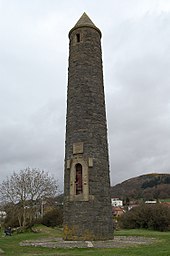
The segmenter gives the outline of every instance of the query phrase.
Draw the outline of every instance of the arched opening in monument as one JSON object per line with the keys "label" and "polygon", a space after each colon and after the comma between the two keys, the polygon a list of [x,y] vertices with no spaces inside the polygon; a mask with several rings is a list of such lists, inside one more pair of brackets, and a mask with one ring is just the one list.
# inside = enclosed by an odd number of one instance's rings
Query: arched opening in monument
{"label": "arched opening in monument", "polygon": [[82,178],[82,166],[79,162],[75,167],[76,167],[76,182],[75,180],[76,186],[76,195],[82,194],[83,193]]}

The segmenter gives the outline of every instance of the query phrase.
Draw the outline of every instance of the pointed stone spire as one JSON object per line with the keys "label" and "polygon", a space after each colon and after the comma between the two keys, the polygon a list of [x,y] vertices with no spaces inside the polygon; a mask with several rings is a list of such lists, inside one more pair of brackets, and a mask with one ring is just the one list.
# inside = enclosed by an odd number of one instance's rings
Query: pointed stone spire
{"label": "pointed stone spire", "polygon": [[75,25],[75,27],[87,26],[96,27],[95,25],[88,16],[85,12],[83,14]]}
{"label": "pointed stone spire", "polygon": [[100,29],[95,26],[95,25],[85,12],[83,14],[73,28],[70,30],[69,35],[70,37],[70,33],[74,30],[78,28],[85,27],[90,27],[96,29],[99,33],[101,37],[101,33]]}

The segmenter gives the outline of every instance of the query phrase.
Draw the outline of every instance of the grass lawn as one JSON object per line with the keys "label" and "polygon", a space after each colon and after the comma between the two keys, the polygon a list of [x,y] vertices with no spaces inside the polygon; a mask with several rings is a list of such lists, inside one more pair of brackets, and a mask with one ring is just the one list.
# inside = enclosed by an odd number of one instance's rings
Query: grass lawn
{"label": "grass lawn", "polygon": [[160,202],[170,202],[170,198],[166,199],[161,199]]}
{"label": "grass lawn", "polygon": [[53,248],[31,247],[20,247],[18,243],[24,240],[44,238],[53,237],[61,237],[62,233],[61,230],[57,229],[48,228],[41,226],[38,233],[34,233],[30,232],[21,234],[15,234],[10,237],[4,237],[1,232],[0,243],[0,247],[5,253],[1,255],[16,256],[34,256],[38,255],[47,256],[79,256],[86,255],[91,256],[89,255],[96,256],[170,256],[170,232],[161,232],[141,230],[128,230],[116,231],[114,236],[139,236],[152,237],[158,239],[154,244],[146,245],[140,245],[132,247],[123,248],[103,249],[61,249]]}

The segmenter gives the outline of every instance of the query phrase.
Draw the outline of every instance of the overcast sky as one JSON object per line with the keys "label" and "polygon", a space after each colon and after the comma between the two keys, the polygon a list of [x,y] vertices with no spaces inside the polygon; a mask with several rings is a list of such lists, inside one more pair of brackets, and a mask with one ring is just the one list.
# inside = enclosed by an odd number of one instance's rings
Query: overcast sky
{"label": "overcast sky", "polygon": [[61,0],[0,0],[0,182],[13,172],[28,167],[44,169],[58,179],[61,187],[63,183],[64,150],[65,130],[66,100],[68,60],[68,48],[69,44],[68,33],[85,11],[102,32],[102,42],[106,104],[107,111],[111,180],[112,185],[119,183],[129,178],[148,173],[156,172],[163,173],[170,173],[170,0],[109,0],[105,1],[93,0]]}

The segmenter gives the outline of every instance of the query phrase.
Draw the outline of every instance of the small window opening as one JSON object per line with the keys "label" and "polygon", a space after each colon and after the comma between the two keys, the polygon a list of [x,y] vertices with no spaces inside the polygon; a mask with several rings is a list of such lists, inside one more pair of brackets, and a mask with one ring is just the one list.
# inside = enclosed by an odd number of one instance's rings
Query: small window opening
{"label": "small window opening", "polygon": [[81,194],[83,192],[82,179],[82,165],[80,164],[76,164],[76,182],[75,180],[76,186],[76,195]]}
{"label": "small window opening", "polygon": [[80,34],[76,34],[76,39],[78,44],[80,41]]}

